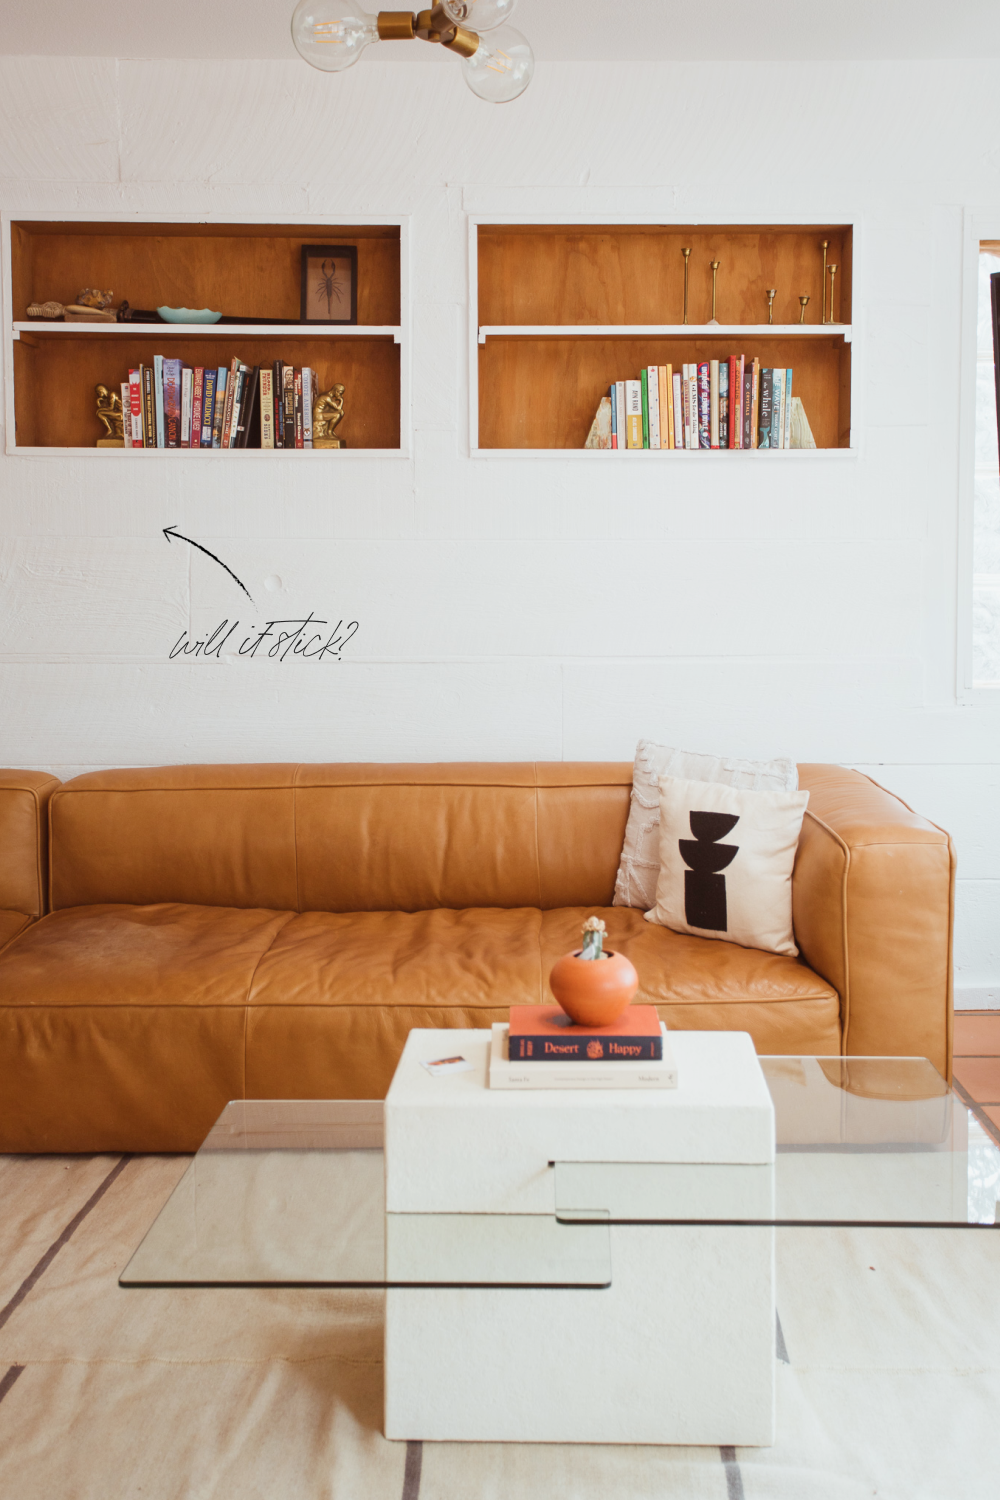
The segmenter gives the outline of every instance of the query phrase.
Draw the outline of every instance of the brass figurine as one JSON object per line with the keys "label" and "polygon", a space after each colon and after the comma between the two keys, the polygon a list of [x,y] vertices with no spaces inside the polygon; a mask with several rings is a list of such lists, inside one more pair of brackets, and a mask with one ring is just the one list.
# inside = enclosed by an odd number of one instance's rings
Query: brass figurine
{"label": "brass figurine", "polygon": [[338,383],[318,397],[313,407],[313,446],[317,449],[333,449],[346,447],[346,442],[334,435],[336,427],[344,418],[344,402],[345,386]]}
{"label": "brass figurine", "polygon": [[838,268],[837,264],[830,263],[827,268],[830,278],[829,311],[829,316],[826,321],[830,324],[834,324],[837,320],[833,317],[834,309],[834,290],[835,276]]}
{"label": "brass figurine", "polygon": [[719,260],[715,260],[710,263],[713,274],[712,293],[712,313],[708,324],[718,326],[718,321],[716,315],[716,288],[717,274],[720,264]]}
{"label": "brass figurine", "polygon": [[801,309],[800,316],[800,324],[804,324],[806,306],[810,300],[810,295],[803,295],[799,297],[799,300]]}
{"label": "brass figurine", "polygon": [[684,285],[683,308],[683,323],[688,325],[688,296],[689,274],[689,259],[691,252],[691,247],[686,248],[682,248],[681,252],[684,258]]}
{"label": "brass figurine", "polygon": [[776,295],[776,289],[766,289],[766,294],[768,301],[768,324],[773,325],[773,301]]}
{"label": "brass figurine", "polygon": [[120,448],[124,446],[124,418],[120,394],[113,393],[104,383],[95,386],[96,404],[96,414],[104,429],[105,436],[96,440],[95,446]]}
{"label": "brass figurine", "polygon": [[823,255],[823,277],[821,285],[823,305],[821,311],[821,323],[827,322],[826,313],[826,285],[828,240],[824,240],[821,244]]}

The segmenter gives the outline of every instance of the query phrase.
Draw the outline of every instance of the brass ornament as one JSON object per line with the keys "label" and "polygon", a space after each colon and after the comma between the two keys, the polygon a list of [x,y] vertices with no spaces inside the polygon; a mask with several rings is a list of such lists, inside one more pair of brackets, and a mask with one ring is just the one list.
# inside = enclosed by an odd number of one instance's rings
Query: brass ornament
{"label": "brass ornament", "polygon": [[823,278],[821,283],[822,295],[821,323],[827,322],[826,313],[826,285],[828,240],[824,240],[821,244],[823,255]]}
{"label": "brass ornament", "polygon": [[765,291],[768,301],[768,324],[773,326],[773,302],[776,295],[776,289],[772,288]]}
{"label": "brass ornament", "polygon": [[683,304],[683,323],[688,325],[688,298],[689,276],[689,259],[691,252],[691,247],[686,248],[682,248],[681,252],[684,258],[684,281]]}
{"label": "brass ornament", "polygon": [[345,388],[343,384],[337,383],[329,390],[320,394],[313,406],[313,447],[317,449],[334,449],[346,447],[346,442],[335,436],[335,429],[344,418],[344,400]]}
{"label": "brass ornament", "polygon": [[103,427],[105,435],[96,440],[95,446],[105,448],[124,448],[124,418],[120,394],[113,393],[105,384],[97,384],[95,388],[96,404],[96,415]]}
{"label": "brass ornament", "polygon": [[798,300],[799,300],[801,309],[800,314],[800,324],[804,324],[806,307],[810,300],[810,295],[801,295]]}
{"label": "brass ornament", "polygon": [[829,315],[826,321],[829,325],[837,322],[833,315],[834,307],[834,293],[835,277],[838,267],[836,263],[830,263],[827,268],[830,278],[829,309]]}
{"label": "brass ornament", "polygon": [[712,271],[713,278],[712,285],[712,302],[711,317],[709,321],[709,325],[718,325],[716,313],[717,272],[721,263],[717,260],[713,260],[710,264]]}

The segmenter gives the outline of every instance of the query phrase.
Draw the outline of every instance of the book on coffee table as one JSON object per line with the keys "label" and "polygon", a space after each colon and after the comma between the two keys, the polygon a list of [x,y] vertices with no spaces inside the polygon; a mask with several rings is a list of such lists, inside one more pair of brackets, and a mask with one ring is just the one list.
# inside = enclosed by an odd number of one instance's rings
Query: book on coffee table
{"label": "book on coffee table", "polygon": [[489,1072],[489,1087],[496,1089],[518,1090],[531,1089],[673,1089],[677,1087],[677,1070],[665,1025],[659,1022],[662,1055],[659,1060],[618,1060],[603,1062],[588,1059],[581,1061],[562,1059],[558,1061],[534,1060],[523,1061],[509,1058],[508,1023],[493,1023]]}
{"label": "book on coffee table", "polygon": [[509,1053],[512,1060],[525,1061],[659,1061],[662,1055],[661,1025],[655,1005],[628,1005],[616,1022],[603,1027],[591,1027],[575,1024],[559,1005],[514,1005],[510,1006]]}

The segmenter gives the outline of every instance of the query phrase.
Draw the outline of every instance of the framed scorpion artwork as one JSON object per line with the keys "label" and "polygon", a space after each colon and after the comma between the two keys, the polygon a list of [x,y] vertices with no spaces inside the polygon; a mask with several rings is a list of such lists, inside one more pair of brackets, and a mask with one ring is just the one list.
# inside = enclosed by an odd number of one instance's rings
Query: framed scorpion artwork
{"label": "framed scorpion artwork", "polygon": [[357,247],[304,244],[301,250],[301,322],[311,324],[357,324]]}

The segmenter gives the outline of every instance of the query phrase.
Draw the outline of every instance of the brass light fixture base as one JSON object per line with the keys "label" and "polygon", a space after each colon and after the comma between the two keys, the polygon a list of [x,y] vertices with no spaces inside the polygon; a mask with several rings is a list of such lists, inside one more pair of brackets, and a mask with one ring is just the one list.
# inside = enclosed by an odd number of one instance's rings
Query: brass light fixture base
{"label": "brass light fixture base", "polygon": [[378,37],[382,40],[394,40],[413,39],[415,35],[415,17],[413,13],[389,11],[378,13],[377,22]]}

